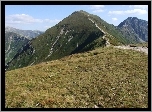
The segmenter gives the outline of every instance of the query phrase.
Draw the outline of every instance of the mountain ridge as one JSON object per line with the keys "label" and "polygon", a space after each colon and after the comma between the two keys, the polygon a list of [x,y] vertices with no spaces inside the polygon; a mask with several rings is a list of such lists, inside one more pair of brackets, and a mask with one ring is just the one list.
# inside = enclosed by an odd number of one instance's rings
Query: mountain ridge
{"label": "mountain ridge", "polygon": [[43,31],[35,30],[23,30],[12,27],[8,26],[5,27],[5,32],[13,32],[21,35],[29,39],[35,38],[36,37],[41,34],[43,34]]}
{"label": "mountain ridge", "polygon": [[8,63],[9,67],[12,69],[18,68],[21,63],[22,63],[21,67],[27,66],[33,64],[39,64],[37,63],[53,60],[62,58],[62,57],[76,53],[92,50],[98,47],[103,47],[111,45],[117,46],[118,45],[123,45],[132,43],[132,39],[131,41],[130,38],[126,38],[126,33],[125,33],[115,26],[110,24],[109,24],[96,15],[90,14],[84,11],[80,10],[81,11],[76,11],[64,19],[54,26],[46,30],[45,33],[33,39],[29,42],[31,44],[28,44],[23,48],[25,51],[20,52],[16,54],[16,55],[12,61]]}

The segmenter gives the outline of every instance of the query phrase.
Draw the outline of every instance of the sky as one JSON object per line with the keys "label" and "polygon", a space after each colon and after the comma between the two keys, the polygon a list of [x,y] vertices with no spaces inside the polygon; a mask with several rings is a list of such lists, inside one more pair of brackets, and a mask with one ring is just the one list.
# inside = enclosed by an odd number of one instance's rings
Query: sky
{"label": "sky", "polygon": [[19,29],[26,30],[37,30],[44,31],[52,27],[71,14],[75,11],[78,11],[83,10],[91,14],[97,15],[98,16],[102,19],[109,23],[109,24],[113,24],[115,26],[119,25],[122,22],[129,17],[135,17],[148,21],[148,5],[5,5],[5,26],[9,26],[12,27]]}

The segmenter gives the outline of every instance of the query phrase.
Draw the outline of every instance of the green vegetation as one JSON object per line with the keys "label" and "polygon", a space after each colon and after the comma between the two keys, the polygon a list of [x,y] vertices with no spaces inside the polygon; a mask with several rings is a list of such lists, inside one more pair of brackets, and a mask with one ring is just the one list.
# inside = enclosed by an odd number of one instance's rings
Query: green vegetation
{"label": "green vegetation", "polygon": [[81,52],[90,51],[88,50],[93,50],[99,47],[105,47],[106,45],[106,40],[101,37],[97,39],[92,42],[84,47],[81,51]]}
{"label": "green vegetation", "polygon": [[[47,30],[46,31],[45,33],[32,40],[31,43],[30,47],[28,48],[23,52],[19,54],[13,59],[11,63],[9,63],[9,69],[7,70],[11,70],[16,68],[23,67],[30,65],[34,62],[34,64],[37,64],[41,62],[58,59],[71,54],[80,52],[83,48],[95,40],[103,36],[103,33],[96,27],[86,18],[88,17],[83,15],[85,14],[79,12],[75,12],[63,20],[53,27]],[[36,51],[30,55],[29,54],[28,52],[34,52],[32,51]]]}
{"label": "green vegetation", "polygon": [[83,53],[74,54],[60,59],[47,62],[43,62],[39,64],[18,69],[6,72],[5,76],[5,100],[6,98],[5,106],[8,108],[23,108],[21,107],[30,108],[69,108],[67,107],[80,108],[84,107],[88,108],[92,108],[96,105],[102,108],[148,108],[148,56],[143,53],[137,51],[129,50],[124,50],[111,47],[106,47],[104,48],[100,48],[90,51]]}
{"label": "green vegetation", "polygon": [[134,40],[130,39],[132,37],[127,37],[131,35],[123,34],[119,28],[114,26],[114,25],[109,24],[96,15],[90,14],[86,12],[81,10],[82,11],[76,11],[72,13],[72,14],[61,21],[53,27],[46,30],[44,34],[41,35],[34,39],[32,39],[30,44],[28,47],[24,47],[24,51],[18,53],[10,63],[8,63],[9,67],[7,70],[12,70],[17,68],[21,68],[32,64],[37,64],[43,62],[49,61],[62,58],[63,57],[68,55],[82,52],[92,50],[99,47],[104,47],[106,43],[107,42],[108,42],[112,45],[116,46],[121,45],[125,45],[134,43],[138,39],[134,38]]}

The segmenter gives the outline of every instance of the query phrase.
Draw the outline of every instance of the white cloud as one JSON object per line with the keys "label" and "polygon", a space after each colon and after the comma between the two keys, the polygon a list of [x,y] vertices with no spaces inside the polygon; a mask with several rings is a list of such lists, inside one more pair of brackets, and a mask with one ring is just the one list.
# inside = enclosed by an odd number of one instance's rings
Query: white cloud
{"label": "white cloud", "polygon": [[128,7],[133,8],[144,9],[148,9],[148,5],[131,5]]}
{"label": "white cloud", "polygon": [[6,16],[6,23],[20,23],[27,24],[36,23],[34,22],[39,23],[43,22],[44,21],[40,19],[36,19],[31,16],[24,14],[16,14],[12,15]]}
{"label": "white cloud", "polygon": [[108,14],[123,14],[123,11],[109,11]]}
{"label": "white cloud", "polygon": [[104,7],[104,5],[90,5],[91,9],[99,9]]}
{"label": "white cloud", "polygon": [[124,12],[127,14],[147,14],[147,11],[145,10],[139,9],[136,9],[132,10],[128,10]]}
{"label": "white cloud", "polygon": [[10,15],[6,16],[5,23],[8,24],[25,24],[40,23],[48,22],[51,23],[56,23],[60,21],[61,20],[54,19],[56,20],[46,19],[38,19],[26,14],[12,14],[14,15]]}
{"label": "white cloud", "polygon": [[101,8],[104,8],[104,5],[90,5],[90,7],[93,11],[91,12],[96,13],[102,12],[105,11]]}
{"label": "white cloud", "polygon": [[118,15],[125,14],[136,14],[140,15],[147,14],[147,11],[146,10],[138,9],[133,9],[133,10],[119,11],[109,11],[108,14],[114,14]]}
{"label": "white cloud", "polygon": [[101,9],[92,11],[93,13],[97,13],[105,11]]}
{"label": "white cloud", "polygon": [[112,18],[113,21],[117,21],[119,19],[115,18]]}
{"label": "white cloud", "polygon": [[44,22],[47,22],[52,23],[62,21],[57,19],[52,20],[48,19],[44,19]]}

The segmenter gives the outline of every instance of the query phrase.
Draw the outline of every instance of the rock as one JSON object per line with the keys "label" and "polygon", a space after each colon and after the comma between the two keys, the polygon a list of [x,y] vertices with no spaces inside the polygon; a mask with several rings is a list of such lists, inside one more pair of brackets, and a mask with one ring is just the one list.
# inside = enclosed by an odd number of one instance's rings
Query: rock
{"label": "rock", "polygon": [[99,107],[95,105],[94,108],[99,108]]}

